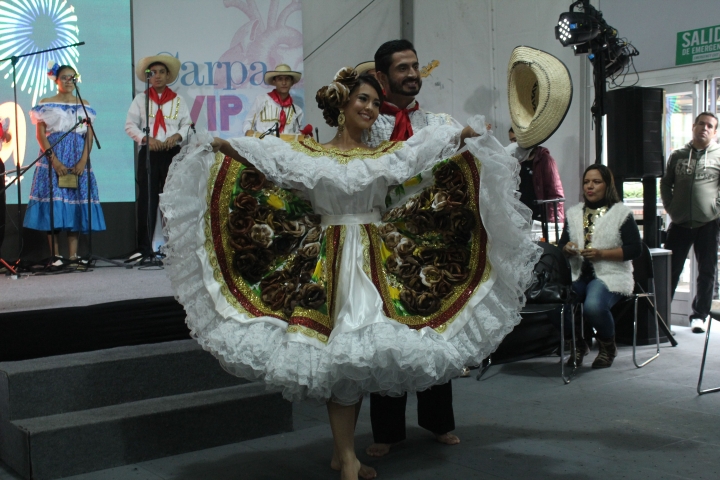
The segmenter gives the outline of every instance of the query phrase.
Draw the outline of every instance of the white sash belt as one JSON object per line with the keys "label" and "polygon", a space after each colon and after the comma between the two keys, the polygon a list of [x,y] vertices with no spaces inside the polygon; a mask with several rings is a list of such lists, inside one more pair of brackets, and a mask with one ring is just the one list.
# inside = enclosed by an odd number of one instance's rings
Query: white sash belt
{"label": "white sash belt", "polygon": [[361,213],[338,215],[321,215],[321,226],[342,225],[358,225],[376,223],[381,222],[381,216],[378,208],[374,208],[371,212]]}

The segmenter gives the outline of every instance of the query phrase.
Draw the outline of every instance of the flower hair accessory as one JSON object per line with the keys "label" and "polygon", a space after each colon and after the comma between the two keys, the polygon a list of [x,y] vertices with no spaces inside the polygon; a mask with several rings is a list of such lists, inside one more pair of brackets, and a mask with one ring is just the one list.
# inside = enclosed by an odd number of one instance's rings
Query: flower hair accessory
{"label": "flower hair accessory", "polygon": [[55,61],[53,60],[49,60],[47,66],[48,70],[47,74],[49,79],[53,82],[55,82],[56,81],[60,65]]}

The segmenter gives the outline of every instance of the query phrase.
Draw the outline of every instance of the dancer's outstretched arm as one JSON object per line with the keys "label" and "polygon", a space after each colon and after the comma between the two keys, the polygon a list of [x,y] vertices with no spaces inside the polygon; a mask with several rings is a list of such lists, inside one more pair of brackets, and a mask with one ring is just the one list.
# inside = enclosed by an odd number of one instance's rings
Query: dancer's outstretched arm
{"label": "dancer's outstretched arm", "polygon": [[237,152],[231,145],[228,141],[218,137],[215,137],[211,144],[212,148],[215,153],[219,151],[224,154],[245,165],[249,167],[254,167],[251,163]]}

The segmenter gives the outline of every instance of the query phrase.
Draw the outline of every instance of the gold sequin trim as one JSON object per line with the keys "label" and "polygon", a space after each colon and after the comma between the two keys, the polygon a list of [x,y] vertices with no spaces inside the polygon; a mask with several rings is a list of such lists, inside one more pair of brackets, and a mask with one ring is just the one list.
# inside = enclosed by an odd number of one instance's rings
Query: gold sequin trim
{"label": "gold sequin trim", "polygon": [[344,151],[334,147],[325,147],[320,144],[311,138],[307,138],[289,143],[293,150],[300,152],[312,157],[328,157],[332,158],[341,164],[346,164],[355,159],[376,159],[382,156],[393,153],[401,148],[405,142],[396,142],[384,141],[377,147],[373,149],[356,148]]}
{"label": "gold sequin trim", "polygon": [[608,212],[608,206],[604,206],[596,209],[591,209],[587,207],[584,207],[583,218],[583,224],[585,235],[585,248],[590,248],[592,247],[591,243],[597,221],[600,218]]}
{"label": "gold sequin trim", "polygon": [[327,344],[329,337],[316,331],[306,327],[299,325],[293,325],[287,328],[287,333],[292,334],[301,334],[307,336],[307,337],[316,339],[323,343]]}
{"label": "gold sequin trim", "polygon": [[[165,119],[169,119],[176,120],[178,116],[180,104],[180,101],[181,97],[177,96],[175,100],[178,100],[175,102],[175,110],[173,114],[169,116],[165,115],[164,116]],[[149,115],[150,118],[155,118],[155,114],[151,113]],[[160,104],[159,107],[162,111],[162,107]],[[172,112],[172,108],[171,106],[171,110]]]}

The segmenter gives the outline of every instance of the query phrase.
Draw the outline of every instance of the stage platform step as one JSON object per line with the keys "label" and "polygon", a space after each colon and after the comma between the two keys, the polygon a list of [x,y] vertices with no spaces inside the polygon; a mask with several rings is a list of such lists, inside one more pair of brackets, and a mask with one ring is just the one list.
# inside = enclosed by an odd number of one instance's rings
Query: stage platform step
{"label": "stage platform step", "polygon": [[160,344],[144,345],[15,362],[0,362],[0,453],[1,459],[25,478],[48,480],[226,444],[292,430],[292,407],[280,395],[267,393],[263,384],[245,383],[222,370],[217,360],[192,341],[179,341]]}

